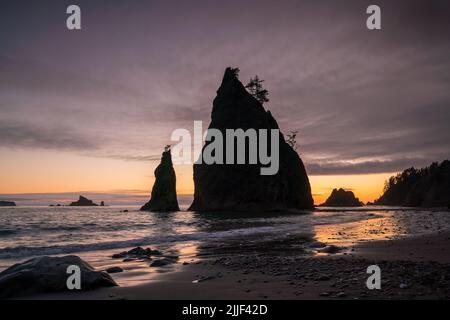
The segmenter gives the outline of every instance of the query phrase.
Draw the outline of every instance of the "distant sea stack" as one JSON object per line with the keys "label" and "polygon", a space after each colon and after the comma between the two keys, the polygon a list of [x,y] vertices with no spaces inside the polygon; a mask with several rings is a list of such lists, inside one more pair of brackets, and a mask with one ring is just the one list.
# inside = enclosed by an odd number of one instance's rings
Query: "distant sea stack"
{"label": "distant sea stack", "polygon": [[[280,131],[279,142],[279,171],[274,175],[260,175],[261,164],[214,164],[210,165],[198,163],[194,164],[194,181],[195,187],[194,200],[189,210],[198,211],[276,211],[290,209],[313,209],[313,202],[309,180],[303,163],[297,153],[285,141],[284,137]],[[261,103],[248,92],[238,78],[234,69],[227,68],[221,85],[214,100],[209,128],[219,129],[224,135],[226,129],[279,129],[278,124],[269,111],[265,110]],[[202,150],[202,156],[205,149],[210,142],[206,142]],[[224,150],[224,159],[226,156],[226,150]]]}
{"label": "distant sea stack", "polygon": [[450,161],[446,160],[440,163],[435,162],[428,167],[420,169],[410,168],[405,170],[396,176],[391,177],[386,183],[384,193],[375,203],[377,205],[401,206],[412,207],[450,207]]}
{"label": "distant sea stack", "polygon": [[152,189],[150,201],[145,204],[141,209],[143,211],[168,212],[179,211],[176,193],[176,175],[173,166],[171,154],[170,150],[166,150],[162,153],[161,162],[155,170],[154,172],[155,178],[155,182]]}
{"label": "distant sea stack", "polygon": [[79,198],[79,200],[75,202],[73,202],[68,206],[98,206],[93,201],[86,198],[80,195]]}
{"label": "distant sea stack", "polygon": [[9,207],[16,206],[15,202],[9,201],[0,201],[0,207]]}
{"label": "distant sea stack", "polygon": [[355,197],[354,193],[351,191],[347,191],[341,188],[339,189],[333,189],[332,193],[331,194],[325,202],[319,206],[334,207],[359,207],[363,206],[363,204],[359,199]]}

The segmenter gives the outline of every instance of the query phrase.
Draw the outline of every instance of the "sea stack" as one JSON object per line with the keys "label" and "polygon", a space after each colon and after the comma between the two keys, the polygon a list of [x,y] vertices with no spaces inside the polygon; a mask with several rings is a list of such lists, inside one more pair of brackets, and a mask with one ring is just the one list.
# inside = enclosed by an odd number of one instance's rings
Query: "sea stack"
{"label": "sea stack", "polygon": [[98,206],[93,201],[84,197],[80,195],[79,198],[79,200],[75,202],[73,202],[68,206]]}
{"label": "sea stack", "polygon": [[[194,200],[189,210],[198,211],[275,211],[293,209],[313,209],[313,202],[309,180],[303,163],[296,151],[285,142],[284,136],[280,132],[279,139],[279,171],[273,175],[261,175],[260,169],[264,166],[258,160],[258,164],[212,164],[198,163],[194,164],[194,181],[195,187]],[[225,138],[225,129],[241,129],[245,131],[249,129],[279,129],[278,124],[269,111],[265,110],[262,104],[248,92],[238,78],[235,69],[227,68],[221,85],[214,100],[209,129],[219,129]],[[206,147],[210,142],[206,142],[202,150],[201,158]],[[222,156],[226,159],[226,147]],[[248,155],[248,144],[245,151]]]}
{"label": "sea stack", "polygon": [[155,170],[154,172],[155,178],[155,182],[152,189],[150,201],[145,204],[141,209],[143,211],[168,212],[179,211],[176,193],[176,176],[172,161],[171,151],[166,149],[163,153],[161,158],[161,162]]}
{"label": "sea stack", "polygon": [[12,206],[10,207],[16,206],[15,202],[9,201],[0,201],[0,207],[7,207]]}
{"label": "sea stack", "polygon": [[355,197],[354,193],[351,191],[347,191],[341,188],[339,189],[333,189],[332,193],[331,194],[325,202],[319,206],[334,207],[359,207],[363,206],[363,204],[359,199]]}

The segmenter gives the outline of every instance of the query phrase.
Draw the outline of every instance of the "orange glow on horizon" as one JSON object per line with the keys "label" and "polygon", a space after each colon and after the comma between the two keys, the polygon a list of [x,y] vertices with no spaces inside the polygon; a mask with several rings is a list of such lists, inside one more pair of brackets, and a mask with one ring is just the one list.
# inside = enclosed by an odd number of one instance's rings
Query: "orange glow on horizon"
{"label": "orange glow on horizon", "polygon": [[[93,192],[109,192],[109,190],[136,190],[143,194],[150,194],[154,180],[153,172],[158,162],[136,162],[113,159],[72,155],[65,152],[8,150],[8,152],[3,151],[0,160],[0,194],[31,193],[54,193],[88,191]],[[393,173],[384,174],[351,175],[331,176],[309,176],[313,196],[316,205],[321,204],[329,195],[333,188],[342,188],[352,190],[362,202],[372,201],[380,196],[385,182]],[[188,165],[175,166],[177,177],[177,194],[182,195],[192,195],[194,190],[192,166]]]}
{"label": "orange glow on horizon", "polygon": [[331,193],[334,188],[342,188],[354,192],[355,196],[365,203],[377,199],[382,194],[384,186],[384,182],[396,173],[383,173],[381,174],[349,175],[318,176],[309,176],[313,196],[315,204],[318,205],[324,202]]}

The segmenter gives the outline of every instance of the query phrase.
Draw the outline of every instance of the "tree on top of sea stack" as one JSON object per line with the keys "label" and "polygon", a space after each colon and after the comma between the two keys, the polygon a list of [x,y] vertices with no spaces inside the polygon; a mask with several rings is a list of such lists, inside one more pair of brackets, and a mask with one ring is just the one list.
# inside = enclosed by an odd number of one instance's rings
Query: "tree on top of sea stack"
{"label": "tree on top of sea stack", "polygon": [[296,138],[298,134],[298,131],[290,131],[287,135],[286,143],[287,142],[296,152],[298,148],[298,144]]}
{"label": "tree on top of sea stack", "polygon": [[[269,102],[268,95],[268,90],[264,89],[262,86],[262,82],[264,82],[264,80],[259,79],[259,78],[256,74],[255,77],[250,79],[249,83],[245,86],[253,97],[258,100],[261,104],[264,104],[265,102]],[[239,70],[237,67],[236,69],[232,69],[235,70]]]}
{"label": "tree on top of sea stack", "polygon": [[168,212],[179,211],[176,193],[176,176],[172,161],[170,146],[166,146],[161,158],[161,162],[155,170],[154,173],[155,177],[155,181],[152,189],[150,201],[145,204],[141,209],[143,211]]}
{"label": "tree on top of sea stack", "polygon": [[[310,209],[314,207],[309,180],[303,163],[296,151],[287,143],[280,131],[279,138],[279,167],[277,173],[273,175],[260,175],[260,169],[265,166],[258,160],[258,164],[212,164],[198,163],[194,164],[194,183],[195,187],[194,198],[190,211],[276,211],[294,209]],[[270,112],[265,110],[261,101],[251,94],[238,79],[236,69],[227,68],[220,87],[214,100],[209,128],[220,130],[225,138],[227,129],[241,129],[245,131],[249,129],[279,129],[278,124]],[[211,141],[206,141],[203,147],[201,157]],[[226,158],[226,147],[223,153],[223,158]],[[271,144],[266,141],[268,150]],[[248,143],[245,150],[248,154]],[[258,143],[265,143],[261,142],[258,137]],[[259,85],[261,80],[257,79]]]}

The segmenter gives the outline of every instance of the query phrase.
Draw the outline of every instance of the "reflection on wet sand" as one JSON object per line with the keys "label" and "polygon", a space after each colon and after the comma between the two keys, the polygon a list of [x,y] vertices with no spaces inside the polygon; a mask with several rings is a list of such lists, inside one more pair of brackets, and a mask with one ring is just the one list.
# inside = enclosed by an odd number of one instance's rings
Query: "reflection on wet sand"
{"label": "reflection on wet sand", "polygon": [[370,241],[387,240],[405,236],[416,235],[426,233],[441,232],[450,222],[450,216],[445,212],[441,212],[411,211],[405,210],[403,211],[373,211],[368,215],[372,216],[368,219],[345,223],[318,225],[314,226],[315,239],[326,244],[331,244],[339,246],[351,246],[359,242]]}
{"label": "reflection on wet sand", "polygon": [[350,246],[358,242],[365,241],[384,240],[401,235],[401,228],[396,223],[396,219],[391,216],[374,217],[374,219],[351,222],[343,224],[323,225],[318,225],[314,226],[315,238],[317,241],[338,246]]}
{"label": "reflection on wet sand", "polygon": [[[153,256],[149,258],[139,259],[111,259],[112,255],[119,252],[116,250],[103,251],[100,257],[97,252],[80,254],[87,260],[91,262],[97,269],[105,270],[112,267],[121,267],[125,272],[113,274],[114,279],[119,285],[124,287],[137,285],[154,281],[159,281],[158,274],[177,271],[181,265],[193,263],[198,259],[198,241],[189,241],[187,242],[171,242],[157,245],[149,244],[141,247],[155,249],[161,252],[162,256]],[[151,221],[155,228],[150,232],[157,235],[170,235],[194,233],[198,231],[194,219],[194,215],[188,211],[181,213],[151,213]],[[167,258],[171,259],[171,263],[160,267],[151,267],[151,263],[156,260],[162,260]],[[120,249],[120,252],[132,250],[133,248]],[[177,223],[179,220],[183,220],[183,224]]]}
{"label": "reflection on wet sand", "polygon": [[[158,257],[153,257],[152,260],[140,260],[123,262],[123,260],[116,261],[110,258],[111,256],[107,257],[106,263],[98,264],[94,266],[99,269],[106,269],[115,266],[121,267],[125,272],[114,274],[113,275],[114,280],[121,286],[132,286],[154,281],[159,281],[159,275],[164,273],[173,272],[179,270],[181,266],[194,263],[198,260],[197,253],[198,251],[196,242],[190,242],[188,243],[177,243],[170,246],[164,246],[152,247],[162,251],[164,256]],[[159,267],[150,267],[152,261],[159,259],[163,259],[166,257],[174,257],[173,263]]]}

